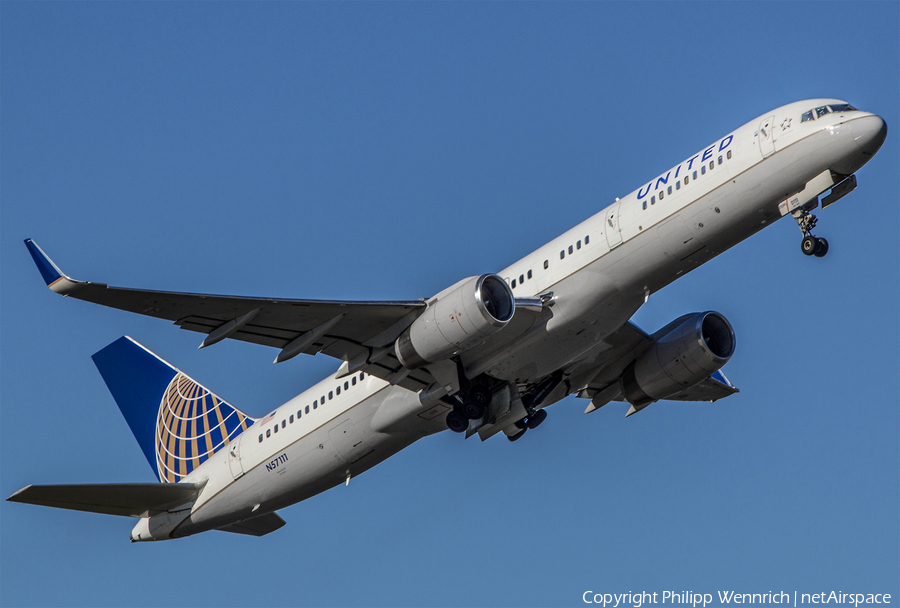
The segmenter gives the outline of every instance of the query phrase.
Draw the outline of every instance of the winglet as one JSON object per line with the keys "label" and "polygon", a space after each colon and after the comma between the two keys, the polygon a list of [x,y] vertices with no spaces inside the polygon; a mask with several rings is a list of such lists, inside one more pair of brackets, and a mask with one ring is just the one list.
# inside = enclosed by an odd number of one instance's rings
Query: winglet
{"label": "winglet", "polygon": [[25,244],[45,282],[49,288],[53,291],[64,295],[84,284],[86,282],[73,280],[62,272],[58,266],[49,258],[33,239],[25,239]]}

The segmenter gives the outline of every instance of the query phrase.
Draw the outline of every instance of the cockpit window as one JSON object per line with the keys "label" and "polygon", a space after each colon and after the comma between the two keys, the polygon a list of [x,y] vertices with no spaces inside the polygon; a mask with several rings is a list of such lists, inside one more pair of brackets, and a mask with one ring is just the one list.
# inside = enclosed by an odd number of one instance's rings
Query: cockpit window
{"label": "cockpit window", "polygon": [[830,104],[832,105],[822,106],[817,108],[803,113],[801,117],[801,123],[803,122],[812,121],[829,113],[840,113],[859,110],[849,104]]}

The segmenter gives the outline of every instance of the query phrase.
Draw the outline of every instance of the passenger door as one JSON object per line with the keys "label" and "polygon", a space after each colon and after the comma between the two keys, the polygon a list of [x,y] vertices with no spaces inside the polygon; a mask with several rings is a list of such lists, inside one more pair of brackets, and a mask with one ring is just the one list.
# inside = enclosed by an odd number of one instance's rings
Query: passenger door
{"label": "passenger door", "polygon": [[234,479],[237,479],[244,475],[240,454],[240,443],[245,434],[241,434],[230,443],[228,451],[228,458],[230,470]]}
{"label": "passenger door", "polygon": [[775,133],[774,126],[775,118],[774,115],[768,117],[761,121],[757,133],[761,154],[764,159],[775,152]]}
{"label": "passenger door", "polygon": [[617,202],[607,209],[604,228],[609,248],[612,249],[622,244],[622,238],[619,217],[620,202]]}

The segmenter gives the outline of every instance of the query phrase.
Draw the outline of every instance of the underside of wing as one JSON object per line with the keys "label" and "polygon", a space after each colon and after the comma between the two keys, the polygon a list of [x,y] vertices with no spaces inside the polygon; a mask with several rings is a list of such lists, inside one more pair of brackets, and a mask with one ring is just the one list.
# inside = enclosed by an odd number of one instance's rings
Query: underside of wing
{"label": "underside of wing", "polygon": [[[631,323],[626,323],[622,328],[604,340],[599,352],[593,358],[582,363],[580,378],[589,378],[581,389],[577,389],[579,397],[592,399],[585,412],[589,413],[612,401],[627,401],[622,377],[627,377],[629,368],[633,368],[633,363],[647,351],[665,328],[653,336],[648,335]],[[739,392],[722,372],[718,370],[688,386],[655,398],[670,401],[715,401]],[[638,404],[629,414],[639,410],[647,404]]]}
{"label": "underside of wing", "polygon": [[260,537],[283,527],[286,523],[277,513],[270,513],[216,529],[221,531]]}
{"label": "underside of wing", "polygon": [[[25,243],[48,287],[61,295],[121,310],[172,321],[183,329],[205,334],[201,348],[228,338],[280,349],[274,362],[285,361],[299,354],[315,355],[319,352],[346,362],[338,373],[339,377],[362,371],[416,392],[431,386],[436,378],[427,365],[414,369],[405,368],[396,355],[393,346],[398,337],[411,325],[427,306],[425,300],[366,302],[265,298],[184,293],[124,288],[73,279],[64,274],[33,240],[27,239]],[[542,314],[540,302],[523,302],[521,309],[517,304],[515,317],[503,330],[489,337],[475,352],[482,353],[502,350],[503,346],[534,326]]]}
{"label": "underside of wing", "polygon": [[187,508],[193,503],[200,491],[200,485],[193,484],[131,483],[127,484],[48,485],[30,485],[20,490],[8,498],[8,501],[82,511],[132,517],[147,517],[183,506]]}
{"label": "underside of wing", "polygon": [[673,395],[666,397],[667,400],[684,401],[707,401],[712,402],[737,393],[740,391],[730,383],[730,382],[720,370],[693,386]]}
{"label": "underside of wing", "polygon": [[375,302],[311,300],[230,296],[171,292],[114,287],[105,284],[74,280],[64,274],[32,239],[27,239],[26,244],[47,285],[55,292],[65,296],[121,310],[172,321],[183,329],[208,334],[201,346],[207,346],[228,338],[281,349],[276,361],[281,362],[301,353],[314,354],[321,352],[348,361],[392,343],[426,305],[421,300]]}

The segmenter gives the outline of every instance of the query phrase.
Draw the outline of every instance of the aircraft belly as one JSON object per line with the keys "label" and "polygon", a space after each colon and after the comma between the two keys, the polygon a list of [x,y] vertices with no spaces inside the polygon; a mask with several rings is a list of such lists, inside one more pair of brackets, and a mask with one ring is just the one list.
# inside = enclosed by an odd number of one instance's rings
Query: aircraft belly
{"label": "aircraft belly", "polygon": [[346,482],[348,471],[353,478],[423,437],[443,428],[443,424],[415,417],[420,424],[406,425],[403,432],[381,433],[370,429],[370,422],[384,399],[378,397],[393,391],[409,392],[397,386],[383,391],[355,406],[299,440],[254,466],[244,462],[246,473],[240,478],[224,487],[212,498],[203,503],[179,529],[180,536],[216,528],[282,508],[311,497],[328,489]]}

